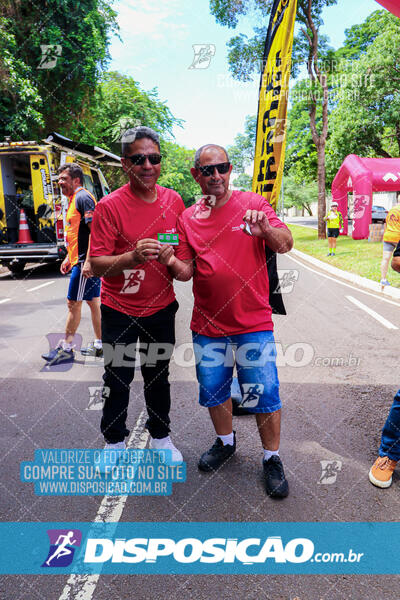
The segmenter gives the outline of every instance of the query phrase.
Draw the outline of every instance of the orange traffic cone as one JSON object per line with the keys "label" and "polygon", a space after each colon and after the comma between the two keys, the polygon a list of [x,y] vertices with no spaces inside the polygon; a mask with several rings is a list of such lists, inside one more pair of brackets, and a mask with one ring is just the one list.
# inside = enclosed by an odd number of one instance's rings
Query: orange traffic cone
{"label": "orange traffic cone", "polygon": [[21,209],[20,212],[19,236],[18,242],[16,243],[20,244],[33,243],[30,233],[25,213],[23,209]]}

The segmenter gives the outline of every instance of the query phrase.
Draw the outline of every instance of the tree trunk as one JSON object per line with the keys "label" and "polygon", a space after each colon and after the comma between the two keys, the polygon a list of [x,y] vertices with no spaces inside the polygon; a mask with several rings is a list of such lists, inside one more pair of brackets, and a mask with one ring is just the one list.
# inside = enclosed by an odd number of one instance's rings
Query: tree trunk
{"label": "tree trunk", "polygon": [[317,148],[318,160],[318,239],[326,239],[326,227],[325,222],[323,219],[326,213],[326,209],[325,186],[326,182],[325,171],[325,141],[318,144]]}
{"label": "tree trunk", "polygon": [[313,216],[311,208],[309,204],[308,203],[304,203],[303,208],[304,206],[304,208],[307,212],[310,217],[312,217]]}
{"label": "tree trunk", "polygon": [[[325,147],[328,131],[328,86],[326,74],[321,73],[318,63],[318,31],[313,20],[311,10],[312,4],[312,0],[307,0],[302,6],[305,18],[311,34],[306,30],[302,29],[309,45],[309,53],[307,63],[307,69],[311,84],[310,105],[309,113],[310,117],[310,127],[313,141],[317,149],[318,163],[317,180],[318,178],[318,239],[326,239],[326,233],[324,218],[326,210],[325,191]],[[316,128],[317,105],[318,101],[314,86],[319,86],[322,88],[322,126],[320,134]]]}

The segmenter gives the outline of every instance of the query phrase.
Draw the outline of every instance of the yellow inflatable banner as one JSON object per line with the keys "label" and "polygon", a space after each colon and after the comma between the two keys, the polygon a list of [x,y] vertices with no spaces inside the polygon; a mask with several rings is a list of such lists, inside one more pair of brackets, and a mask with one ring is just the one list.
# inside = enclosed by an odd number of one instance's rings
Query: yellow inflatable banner
{"label": "yellow inflatable banner", "polygon": [[264,69],[261,75],[259,97],[256,143],[252,191],[265,197],[275,210],[279,196],[281,185],[284,163],[287,123],[287,108],[288,100],[294,25],[297,5],[297,0],[275,0],[271,14],[265,46],[263,62]]}

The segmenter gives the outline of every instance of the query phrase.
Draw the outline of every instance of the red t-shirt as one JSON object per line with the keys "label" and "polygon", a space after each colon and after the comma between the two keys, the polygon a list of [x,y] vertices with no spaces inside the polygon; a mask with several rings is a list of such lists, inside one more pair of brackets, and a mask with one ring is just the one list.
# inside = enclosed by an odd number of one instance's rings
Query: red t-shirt
{"label": "red t-shirt", "polygon": [[[185,208],[181,197],[175,191],[156,185],[158,196],[155,202],[148,204],[134,195],[128,183],[105,197],[96,205],[91,230],[90,256],[116,256],[132,250],[140,239],[149,238],[157,239],[157,233],[175,233],[178,217]],[[126,271],[121,275],[102,278],[101,303],[126,314],[141,317],[151,315],[164,308],[175,300],[171,276],[167,267],[153,260]]]}
{"label": "red t-shirt", "polygon": [[225,205],[216,209],[208,207],[202,199],[184,211],[178,221],[179,245],[175,252],[181,260],[195,259],[195,269],[193,279],[194,306],[191,325],[193,331],[207,336],[214,337],[273,329],[269,300],[269,286],[266,262],[264,240],[244,233],[241,227],[246,210],[251,209],[265,212],[272,227],[287,228],[279,219],[267,201],[256,193],[233,191],[231,197]]}

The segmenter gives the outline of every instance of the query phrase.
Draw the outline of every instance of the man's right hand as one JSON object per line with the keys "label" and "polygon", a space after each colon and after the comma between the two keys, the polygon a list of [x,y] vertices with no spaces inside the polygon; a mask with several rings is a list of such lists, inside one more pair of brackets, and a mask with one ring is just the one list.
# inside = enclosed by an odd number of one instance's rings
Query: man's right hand
{"label": "man's right hand", "polygon": [[156,240],[149,238],[145,238],[137,242],[135,250],[132,253],[133,261],[138,264],[142,264],[151,260],[157,259],[161,248],[161,244]]}
{"label": "man's right hand", "polygon": [[71,269],[71,265],[69,260],[69,256],[67,255],[60,267],[60,272],[64,275],[68,273]]}

